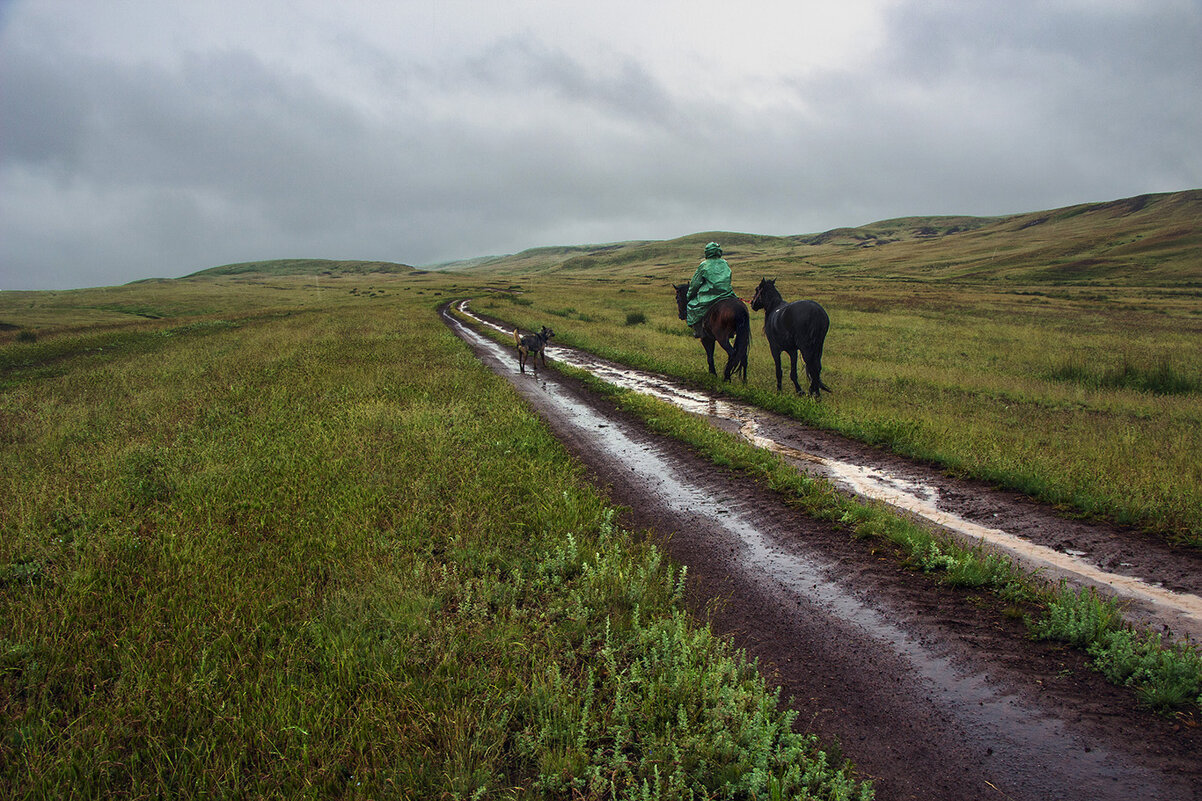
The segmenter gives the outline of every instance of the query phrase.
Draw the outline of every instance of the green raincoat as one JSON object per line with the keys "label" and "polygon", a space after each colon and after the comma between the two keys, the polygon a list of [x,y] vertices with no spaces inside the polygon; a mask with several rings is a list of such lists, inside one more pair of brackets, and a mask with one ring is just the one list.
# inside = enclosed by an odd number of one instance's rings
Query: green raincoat
{"label": "green raincoat", "polygon": [[688,300],[686,307],[686,324],[692,326],[701,320],[711,304],[718,300],[735,295],[731,285],[732,275],[728,264],[721,256],[721,251],[715,243],[706,246],[707,258],[700,263],[690,282],[687,296]]}

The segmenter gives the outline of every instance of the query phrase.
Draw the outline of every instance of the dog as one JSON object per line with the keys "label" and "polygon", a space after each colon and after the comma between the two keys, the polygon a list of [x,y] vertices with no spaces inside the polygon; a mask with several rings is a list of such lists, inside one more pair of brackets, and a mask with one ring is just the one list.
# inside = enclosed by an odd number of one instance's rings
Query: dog
{"label": "dog", "polygon": [[544,325],[538,334],[522,337],[516,329],[512,332],[518,352],[520,369],[524,374],[527,359],[530,358],[533,369],[537,370],[539,357],[541,356],[544,368],[546,364],[545,348],[548,342],[554,335],[553,331]]}

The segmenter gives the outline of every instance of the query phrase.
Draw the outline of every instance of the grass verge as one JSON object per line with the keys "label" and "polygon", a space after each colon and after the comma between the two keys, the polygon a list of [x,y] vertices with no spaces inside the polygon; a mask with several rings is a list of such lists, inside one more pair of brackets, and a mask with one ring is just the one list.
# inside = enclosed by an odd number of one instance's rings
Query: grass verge
{"label": "grass verge", "polygon": [[[761,316],[754,314],[747,386],[736,384],[724,388],[731,396],[843,435],[941,465],[952,472],[1016,490],[1067,510],[1154,532],[1171,541],[1202,548],[1202,464],[1194,457],[1202,446],[1202,359],[1196,346],[1200,319],[1196,300],[1165,299],[1151,290],[1127,289],[1101,299],[1078,294],[1038,298],[997,286],[875,282],[853,287],[812,274],[791,289],[822,301],[833,319],[824,354],[824,381],[836,391],[819,406],[794,397],[786,375],[784,393],[777,394],[773,363],[760,328]],[[533,328],[554,318],[569,299],[590,318],[560,318],[556,340],[629,365],[711,388],[701,348],[675,316],[669,289],[653,280],[624,282],[619,286],[582,280],[531,282],[521,308],[500,297],[481,297],[472,307]],[[646,325],[625,325],[630,314],[643,314]]]}
{"label": "grass verge", "polygon": [[896,545],[906,565],[932,575],[947,586],[983,589],[994,593],[1025,618],[1032,637],[1068,643],[1087,652],[1094,668],[1113,683],[1131,687],[1143,703],[1161,713],[1202,707],[1202,656],[1194,645],[1186,643],[1164,644],[1159,634],[1137,629],[1125,622],[1118,602],[1085,590],[1074,590],[1063,584],[1052,586],[1021,570],[1009,558],[977,548],[967,548],[877,504],[857,501],[837,492],[829,482],[804,475],[776,455],[753,446],[666,402],[606,382],[585,371],[557,363],[553,368],[578,379],[644,421],[652,430],[682,441],[718,465],[748,473],[788,498],[808,515],[848,528],[854,537],[881,539]]}
{"label": "grass verge", "polygon": [[1,472],[0,545],[0,795],[6,798],[262,797],[267,798],[505,798],[583,796],[631,798],[870,798],[871,787],[825,757],[744,655],[681,612],[682,575],[644,538],[615,528],[606,502],[503,380],[489,373],[437,319],[427,301],[411,300],[286,316],[118,349],[102,359],[63,359],[51,374],[26,375],[0,389]]}

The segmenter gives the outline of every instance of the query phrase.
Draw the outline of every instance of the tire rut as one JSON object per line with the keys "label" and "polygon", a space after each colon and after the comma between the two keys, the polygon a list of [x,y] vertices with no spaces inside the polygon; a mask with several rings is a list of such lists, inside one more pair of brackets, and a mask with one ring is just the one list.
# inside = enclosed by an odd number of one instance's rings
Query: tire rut
{"label": "tire rut", "polygon": [[492,370],[505,377],[625,511],[624,524],[651,532],[673,559],[688,566],[687,600],[691,608],[749,652],[799,713],[799,724],[839,747],[876,786],[878,799],[1014,798],[1025,799],[1193,798],[1202,792],[1202,773],[1194,756],[1202,743],[1195,728],[1139,710],[1128,692],[1105,684],[1074,651],[1025,638],[1021,624],[1004,615],[993,600],[943,587],[903,569],[876,543],[850,540],[847,533],[798,513],[772,492],[741,475],[719,469],[674,440],[651,434],[638,422],[555,371],[519,374],[515,354],[457,320],[443,307],[444,320]]}
{"label": "tire rut", "polygon": [[[1202,550],[1172,545],[1153,535],[1096,521],[1072,520],[1017,493],[1000,490],[983,482],[953,478],[936,466],[922,464],[826,431],[807,427],[783,416],[686,386],[667,378],[618,365],[584,351],[558,346],[547,348],[551,356],[614,384],[647,394],[707,418],[710,423],[767,450],[772,450],[801,471],[824,478],[847,493],[886,504],[972,547],[980,546],[1002,554],[1050,581],[1064,580],[1074,587],[1089,587],[1121,601],[1126,617],[1160,632],[1170,639],[1183,637],[1202,642]],[[467,310],[465,300],[458,307],[458,312],[507,334],[511,329]]]}

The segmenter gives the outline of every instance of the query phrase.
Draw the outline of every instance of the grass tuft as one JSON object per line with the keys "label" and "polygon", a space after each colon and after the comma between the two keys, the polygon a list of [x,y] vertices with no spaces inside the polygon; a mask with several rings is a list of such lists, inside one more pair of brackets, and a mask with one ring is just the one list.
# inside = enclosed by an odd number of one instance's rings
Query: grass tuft
{"label": "grass tuft", "polygon": [[0,350],[0,433],[8,468],[0,474],[0,734],[0,797],[512,798],[519,790],[546,795],[629,793],[648,798],[766,797],[771,786],[793,797],[870,798],[872,791],[793,729],[794,721],[747,657],[682,613],[685,576],[642,537],[613,526],[613,512],[541,421],[527,413],[507,382],[488,371],[420,300],[318,308],[302,314],[264,314],[233,326],[220,321],[61,335],[33,347],[47,371],[25,364],[27,346]]}
{"label": "grass tuft", "polygon": [[1092,389],[1124,389],[1164,396],[1197,393],[1202,391],[1202,379],[1183,371],[1168,357],[1162,356],[1150,364],[1142,363],[1128,357],[1109,367],[1092,366],[1080,360],[1065,361],[1053,367],[1048,376],[1053,380],[1072,383]]}
{"label": "grass tuft", "polygon": [[1062,591],[1047,607],[1045,617],[1033,625],[1033,633],[1037,638],[1061,641],[1083,648],[1099,641],[1102,635],[1119,627],[1122,622],[1122,615],[1116,599],[1102,597],[1092,588],[1084,588],[1075,591],[1066,589],[1062,584]]}
{"label": "grass tuft", "polygon": [[1086,650],[1090,654],[1093,667],[1114,683],[1132,687],[1142,702],[1159,711],[1169,711],[1202,702],[1197,696],[1202,689],[1202,656],[1195,647],[1187,643],[1164,644],[1159,633],[1136,630],[1124,623],[1118,602],[1111,598],[1103,598],[1093,589],[1068,590],[1062,585],[1059,593],[1047,604],[1044,617],[1033,624],[1032,631],[1037,637],[1065,642]]}
{"label": "grass tuft", "polygon": [[1202,655],[1181,643],[1169,646],[1163,643],[1159,633],[1141,633],[1125,627],[1104,632],[1089,649],[1095,667],[1114,683],[1135,687],[1141,700],[1150,707],[1162,711],[1181,708],[1193,703],[1202,689]]}

